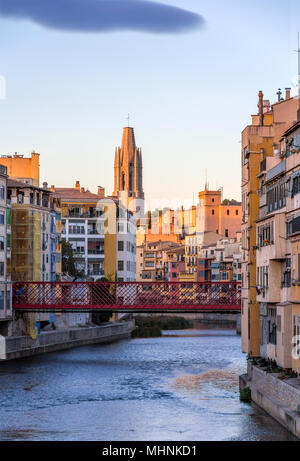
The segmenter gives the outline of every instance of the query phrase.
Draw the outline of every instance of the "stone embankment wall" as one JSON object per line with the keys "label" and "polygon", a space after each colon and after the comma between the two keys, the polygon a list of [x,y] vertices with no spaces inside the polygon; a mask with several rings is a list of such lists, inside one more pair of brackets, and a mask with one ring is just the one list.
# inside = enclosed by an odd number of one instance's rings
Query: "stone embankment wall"
{"label": "stone embankment wall", "polygon": [[107,343],[112,342],[130,337],[131,333],[134,328],[134,321],[130,320],[125,322],[111,323],[99,326],[91,327],[74,328],[43,332],[34,340],[28,336],[20,336],[6,337],[0,336],[0,360],[9,360],[43,353],[55,351],[96,343]]}
{"label": "stone embankment wall", "polygon": [[279,379],[277,373],[268,373],[260,368],[249,363],[247,375],[240,376],[240,388],[243,389],[248,386],[251,390],[251,395],[252,401],[265,410],[269,414],[297,437],[300,438],[300,378],[292,378],[284,380]]}

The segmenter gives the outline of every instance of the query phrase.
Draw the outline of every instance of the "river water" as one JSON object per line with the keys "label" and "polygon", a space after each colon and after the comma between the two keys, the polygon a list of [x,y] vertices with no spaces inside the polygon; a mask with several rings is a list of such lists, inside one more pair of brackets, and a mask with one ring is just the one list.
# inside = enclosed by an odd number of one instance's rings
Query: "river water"
{"label": "river water", "polygon": [[127,340],[108,345],[94,345],[0,364],[0,440],[148,440],[170,441],[191,440],[294,440],[289,433],[261,410],[239,401],[238,384],[238,375],[245,371],[246,357],[240,351],[240,337],[232,330],[200,330],[165,332],[165,337]]}

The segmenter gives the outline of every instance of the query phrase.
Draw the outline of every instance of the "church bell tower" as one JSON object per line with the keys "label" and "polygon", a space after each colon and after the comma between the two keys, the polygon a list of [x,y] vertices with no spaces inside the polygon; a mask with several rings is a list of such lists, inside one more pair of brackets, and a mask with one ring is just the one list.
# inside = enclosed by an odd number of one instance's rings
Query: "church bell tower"
{"label": "church bell tower", "polygon": [[[137,211],[136,207],[130,206],[130,202],[135,199],[144,200],[143,182],[142,163],[142,153],[141,148],[136,148],[134,129],[128,126],[123,129],[122,146],[115,149],[114,180],[114,189],[113,196],[119,198],[125,206],[135,212]],[[141,215],[143,212],[143,206],[140,210]],[[140,205],[137,200],[138,207],[140,208]]]}

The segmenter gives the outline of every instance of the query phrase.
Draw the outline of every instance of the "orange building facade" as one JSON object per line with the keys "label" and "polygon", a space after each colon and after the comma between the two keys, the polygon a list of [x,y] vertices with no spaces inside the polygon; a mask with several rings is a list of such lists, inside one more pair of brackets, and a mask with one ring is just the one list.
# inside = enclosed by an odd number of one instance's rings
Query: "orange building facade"
{"label": "orange building facade", "polygon": [[39,172],[40,168],[39,161],[40,154],[36,153],[33,151],[30,157],[25,157],[16,153],[13,155],[1,155],[0,160],[0,164],[7,166],[7,172],[8,176],[12,179],[20,180],[30,185],[37,187],[39,187],[40,177]]}

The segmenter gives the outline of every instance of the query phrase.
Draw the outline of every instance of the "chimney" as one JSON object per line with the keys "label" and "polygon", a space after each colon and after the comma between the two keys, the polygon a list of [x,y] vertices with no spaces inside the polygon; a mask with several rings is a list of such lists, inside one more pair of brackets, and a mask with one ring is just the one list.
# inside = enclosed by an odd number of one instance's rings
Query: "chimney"
{"label": "chimney", "polygon": [[285,88],[286,95],[285,98],[287,100],[291,98],[291,88]]}
{"label": "chimney", "polygon": [[43,189],[48,189],[48,183],[47,182],[43,182]]}
{"label": "chimney", "polygon": [[258,105],[259,113],[258,111],[259,117],[259,123],[261,126],[264,125],[264,121],[263,104],[263,92],[261,91],[259,91],[259,95],[258,93],[259,99]]}
{"label": "chimney", "polygon": [[102,197],[104,197],[105,193],[105,189],[103,187],[99,186],[98,185],[98,189],[97,194]]}
{"label": "chimney", "polygon": [[85,191],[84,187],[81,187],[80,191],[81,193],[85,192]]}
{"label": "chimney", "polygon": [[76,181],[75,188],[75,189],[79,191],[80,189],[80,181]]}

